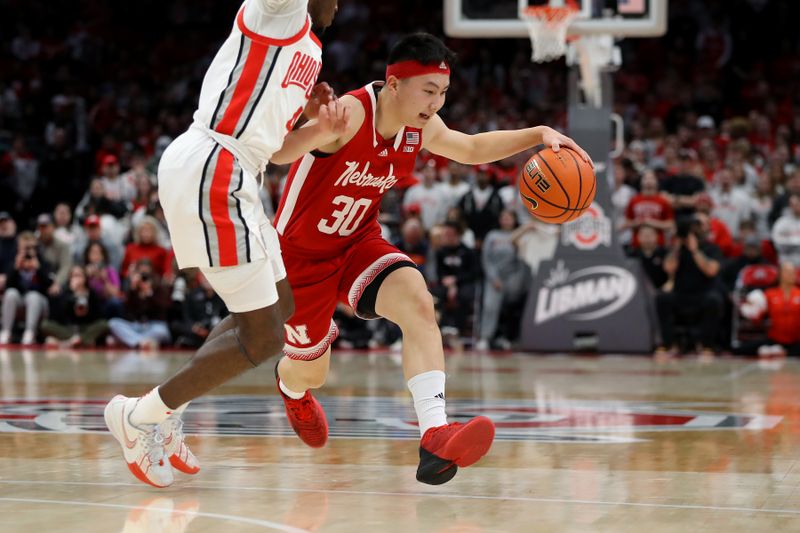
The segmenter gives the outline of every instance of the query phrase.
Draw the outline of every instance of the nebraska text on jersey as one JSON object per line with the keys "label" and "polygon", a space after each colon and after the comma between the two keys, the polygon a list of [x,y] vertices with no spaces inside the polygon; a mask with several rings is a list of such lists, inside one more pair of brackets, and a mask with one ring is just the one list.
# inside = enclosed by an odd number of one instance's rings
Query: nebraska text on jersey
{"label": "nebraska text on jersey", "polygon": [[[281,246],[285,256],[294,255],[317,259],[339,256],[354,243],[369,237],[380,238],[381,230],[377,220],[382,196],[392,187],[399,186],[413,174],[417,154],[422,145],[421,130],[405,126],[391,138],[382,138],[375,128],[375,113],[380,84],[372,83],[348,94],[359,101],[365,112],[365,118],[355,135],[337,151],[332,153],[313,151],[294,163],[289,173],[284,193],[276,215],[276,229],[281,237]],[[419,143],[408,146],[406,132],[419,132]]]}
{"label": "nebraska text on jersey", "polygon": [[349,161],[345,163],[347,168],[339,177],[334,184],[337,186],[345,186],[349,184],[365,187],[374,187],[379,188],[382,194],[388,189],[392,188],[398,181],[397,177],[393,174],[393,165],[389,163],[389,170],[387,176],[374,176],[369,172],[370,162],[366,162],[362,171],[358,172],[359,162],[355,161]]}

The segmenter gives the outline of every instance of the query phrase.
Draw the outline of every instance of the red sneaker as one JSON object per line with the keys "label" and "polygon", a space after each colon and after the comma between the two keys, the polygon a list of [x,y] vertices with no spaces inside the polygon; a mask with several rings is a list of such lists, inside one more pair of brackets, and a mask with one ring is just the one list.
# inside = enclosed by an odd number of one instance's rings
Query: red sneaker
{"label": "red sneaker", "polygon": [[279,386],[280,382],[276,366],[275,371],[279,394],[284,401],[286,413],[290,423],[295,432],[302,441],[310,447],[319,448],[326,444],[328,435],[328,426],[325,413],[322,407],[308,390],[301,399],[293,399],[285,395]]}
{"label": "red sneaker", "polygon": [[428,429],[422,437],[420,445],[420,461],[416,476],[417,480],[426,484],[437,485],[445,483],[454,477],[457,472],[459,466],[464,467],[472,465],[487,453],[493,441],[496,426],[486,417],[480,415],[465,424],[453,423]]}

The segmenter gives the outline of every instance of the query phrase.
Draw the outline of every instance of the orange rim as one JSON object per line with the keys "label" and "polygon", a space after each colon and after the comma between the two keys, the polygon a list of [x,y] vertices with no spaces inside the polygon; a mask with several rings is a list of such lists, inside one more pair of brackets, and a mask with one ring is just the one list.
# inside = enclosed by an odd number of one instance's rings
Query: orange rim
{"label": "orange rim", "polygon": [[570,6],[562,7],[540,6],[530,6],[523,11],[526,17],[534,19],[538,19],[546,23],[555,23],[563,21],[568,18],[577,14],[578,10],[577,8]]}
{"label": "orange rim", "polygon": [[[579,10],[573,0],[567,0],[567,5],[563,7],[539,6],[530,6],[524,9],[523,12],[526,18],[539,20],[544,24],[550,26],[562,23],[569,24],[569,19],[577,15]],[[580,35],[566,35],[566,42],[572,42],[580,38]]]}

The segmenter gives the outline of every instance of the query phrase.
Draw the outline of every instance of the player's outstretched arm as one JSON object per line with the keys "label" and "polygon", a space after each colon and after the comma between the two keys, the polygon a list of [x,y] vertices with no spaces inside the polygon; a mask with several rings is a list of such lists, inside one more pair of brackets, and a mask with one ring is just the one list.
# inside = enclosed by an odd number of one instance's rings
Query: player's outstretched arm
{"label": "player's outstretched arm", "polygon": [[552,147],[555,152],[563,146],[573,149],[580,154],[583,159],[591,163],[591,160],[587,153],[570,138],[546,126],[540,126],[518,130],[503,130],[470,135],[448,128],[438,115],[434,115],[423,131],[423,147],[431,152],[465,164],[482,164],[501,160],[541,144]]}
{"label": "player's outstretched arm", "polygon": [[320,106],[317,118],[309,122],[301,128],[294,130],[286,135],[281,149],[274,153],[270,161],[278,165],[292,163],[307,153],[321,148],[334,146],[333,152],[337,147],[337,142],[347,133],[351,115],[351,108],[340,100],[334,99],[327,104]]}

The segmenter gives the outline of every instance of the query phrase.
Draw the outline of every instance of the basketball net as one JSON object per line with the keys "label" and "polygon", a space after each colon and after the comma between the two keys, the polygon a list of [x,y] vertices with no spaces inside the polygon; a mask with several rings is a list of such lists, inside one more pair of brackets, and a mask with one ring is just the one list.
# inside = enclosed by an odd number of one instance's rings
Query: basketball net
{"label": "basketball net", "polygon": [[602,107],[602,97],[601,72],[608,70],[613,70],[621,64],[619,49],[614,45],[614,36],[609,34],[574,36],[567,36],[569,26],[580,13],[578,6],[573,0],[552,0],[549,5],[527,7],[520,11],[520,17],[527,23],[532,46],[532,61],[542,63],[556,59],[567,54],[567,65],[578,65],[580,72],[579,82],[587,102],[596,107]]}
{"label": "basketball net", "polygon": [[580,11],[568,2],[566,6],[561,7],[543,6],[532,6],[521,11],[521,16],[528,26],[532,47],[532,61],[539,63],[550,61],[559,58],[565,54],[567,47],[567,31],[570,24]]}

